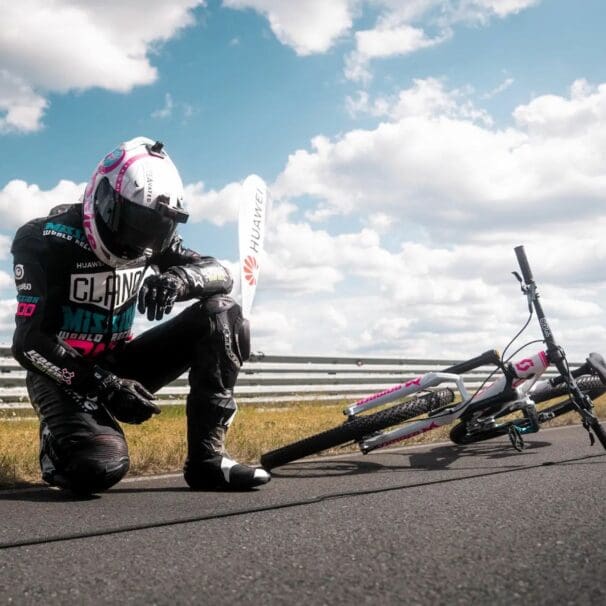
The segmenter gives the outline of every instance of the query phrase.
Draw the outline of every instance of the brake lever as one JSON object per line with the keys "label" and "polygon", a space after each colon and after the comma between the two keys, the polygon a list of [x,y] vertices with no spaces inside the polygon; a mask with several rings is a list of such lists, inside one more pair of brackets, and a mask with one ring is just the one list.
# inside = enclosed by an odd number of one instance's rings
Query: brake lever
{"label": "brake lever", "polygon": [[520,284],[521,290],[523,294],[527,297],[529,311],[531,315],[533,312],[533,301],[536,296],[536,286],[532,285],[526,284],[523,279],[517,271],[513,271],[512,273],[516,278]]}

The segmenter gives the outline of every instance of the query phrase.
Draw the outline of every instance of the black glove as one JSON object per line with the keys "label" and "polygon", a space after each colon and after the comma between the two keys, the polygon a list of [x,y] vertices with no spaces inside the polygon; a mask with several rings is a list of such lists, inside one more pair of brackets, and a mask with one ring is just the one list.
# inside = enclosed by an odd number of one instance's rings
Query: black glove
{"label": "black glove", "polygon": [[139,292],[138,303],[138,309],[140,313],[144,313],[147,308],[147,317],[150,321],[154,320],[161,320],[164,314],[169,314],[172,310],[174,304],[178,297],[184,295],[186,286],[182,279],[169,272],[152,275],[146,278]]}
{"label": "black glove", "polygon": [[139,424],[147,420],[154,414],[158,414],[162,411],[152,400],[156,397],[137,381],[121,378],[109,372],[97,367],[94,375],[99,381],[99,386],[95,394],[117,420],[127,423]]}

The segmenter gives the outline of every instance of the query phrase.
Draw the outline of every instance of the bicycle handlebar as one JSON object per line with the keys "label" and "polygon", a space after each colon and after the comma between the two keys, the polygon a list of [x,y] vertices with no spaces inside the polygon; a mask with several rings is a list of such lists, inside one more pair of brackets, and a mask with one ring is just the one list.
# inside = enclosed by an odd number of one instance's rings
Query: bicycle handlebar
{"label": "bicycle handlebar", "polygon": [[499,352],[495,350],[489,350],[472,359],[456,364],[442,371],[446,373],[461,374],[469,371],[484,365],[489,364],[500,365],[501,359]]}
{"label": "bicycle handlebar", "polygon": [[534,282],[533,274],[528,261],[525,251],[524,246],[518,246],[514,249],[525,283],[528,284]]}

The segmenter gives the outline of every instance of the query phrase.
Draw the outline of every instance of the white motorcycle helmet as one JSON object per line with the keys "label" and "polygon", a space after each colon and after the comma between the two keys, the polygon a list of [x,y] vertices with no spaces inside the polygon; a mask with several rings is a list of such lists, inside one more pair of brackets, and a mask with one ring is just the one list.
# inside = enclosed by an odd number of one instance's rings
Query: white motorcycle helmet
{"label": "white motorcycle helmet", "polygon": [[163,148],[163,144],[144,137],[138,137],[122,144],[101,161],[86,188],[83,199],[83,224],[89,245],[102,262],[113,267],[118,267],[141,262],[147,257],[166,249],[172,240],[178,223],[186,223],[189,214],[183,209],[183,185],[177,169]]}

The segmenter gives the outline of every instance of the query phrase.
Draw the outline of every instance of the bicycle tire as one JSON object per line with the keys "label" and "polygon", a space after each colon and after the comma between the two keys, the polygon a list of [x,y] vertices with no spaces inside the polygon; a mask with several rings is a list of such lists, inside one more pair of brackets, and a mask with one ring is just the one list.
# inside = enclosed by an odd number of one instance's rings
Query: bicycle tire
{"label": "bicycle tire", "polygon": [[[592,398],[598,397],[606,392],[606,385],[603,384],[598,376],[592,375],[584,375],[576,379],[577,384],[581,390]],[[538,404],[555,398],[568,395],[568,390],[566,384],[562,383],[554,387],[549,387],[531,394],[533,401]]]}
{"label": "bicycle tire", "polygon": [[[448,438],[457,445],[466,445],[491,439],[508,434],[508,426],[505,425],[469,435],[468,436],[465,422],[457,423],[451,430]],[[606,392],[606,385],[603,384],[598,376],[590,375],[584,375],[576,380],[577,384],[581,390],[592,398],[598,397]],[[568,390],[565,384],[561,384],[554,387],[548,387],[531,395],[533,401],[537,404],[568,395]],[[567,400],[545,408],[540,411],[541,414],[551,413],[556,417],[575,410],[571,400]],[[606,434],[602,426],[597,422],[597,427],[591,426],[602,444],[606,449]]]}
{"label": "bicycle tire", "polygon": [[450,389],[442,389],[413,399],[403,403],[372,414],[360,416],[347,421],[341,425],[263,454],[260,460],[262,466],[268,470],[284,465],[288,463],[348,442],[357,441],[368,435],[441,407],[448,405],[454,400],[454,392]]}
{"label": "bicycle tire", "polygon": [[603,426],[600,422],[599,419],[595,419],[595,421],[591,423],[591,428],[601,444],[606,450],[606,432]]}

